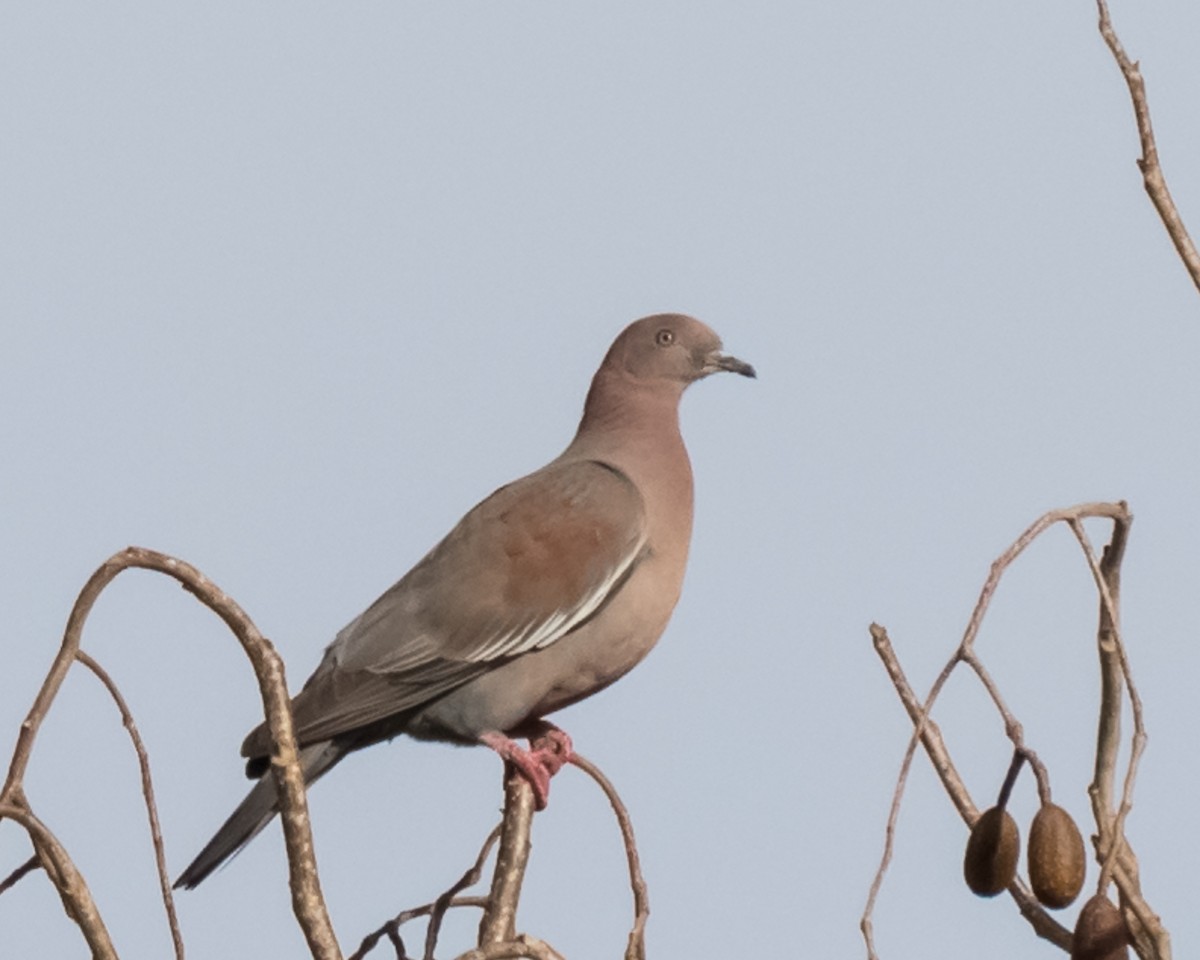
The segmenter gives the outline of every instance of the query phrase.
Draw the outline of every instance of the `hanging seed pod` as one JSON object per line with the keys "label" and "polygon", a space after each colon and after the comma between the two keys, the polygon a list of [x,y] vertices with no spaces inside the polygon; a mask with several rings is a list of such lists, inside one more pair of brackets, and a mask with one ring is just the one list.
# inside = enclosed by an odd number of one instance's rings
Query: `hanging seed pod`
{"label": "hanging seed pod", "polygon": [[1001,807],[992,807],[985,811],[977,820],[970,833],[964,859],[964,877],[969,888],[976,894],[983,897],[995,896],[1004,891],[1014,878],[1019,854],[1019,833],[1015,820]]}
{"label": "hanging seed pod", "polygon": [[1073,935],[1072,946],[1070,954],[1071,960],[1128,960],[1128,931],[1121,913],[1104,894],[1095,894],[1084,906],[1079,915]]}
{"label": "hanging seed pod", "polygon": [[1061,909],[1073,903],[1083,886],[1086,870],[1086,851],[1080,831],[1067,811],[1051,802],[1042,806],[1034,817],[1030,830],[1027,853],[1030,884],[1035,895],[1042,904],[1053,909]]}

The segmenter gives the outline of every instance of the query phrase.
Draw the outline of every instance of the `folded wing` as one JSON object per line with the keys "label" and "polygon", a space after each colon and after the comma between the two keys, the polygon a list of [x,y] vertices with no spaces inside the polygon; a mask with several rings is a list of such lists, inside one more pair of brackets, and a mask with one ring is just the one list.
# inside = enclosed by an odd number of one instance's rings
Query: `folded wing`
{"label": "folded wing", "polygon": [[[302,746],[375,726],[418,708],[502,662],[551,645],[594,615],[621,587],[647,549],[643,500],[632,482],[619,470],[595,460],[558,462],[502,488],[480,503],[398,583],[337,635],[318,668],[292,703],[297,737]],[[252,757],[266,754],[270,745],[261,727],[248,736],[242,754]]]}

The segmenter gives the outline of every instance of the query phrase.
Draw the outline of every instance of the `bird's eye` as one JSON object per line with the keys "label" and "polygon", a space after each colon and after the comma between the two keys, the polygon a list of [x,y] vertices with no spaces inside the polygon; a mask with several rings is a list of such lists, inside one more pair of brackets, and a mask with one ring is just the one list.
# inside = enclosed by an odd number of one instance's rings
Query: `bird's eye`
{"label": "bird's eye", "polygon": [[664,328],[658,331],[656,335],[656,343],[663,347],[668,346],[674,342],[675,336],[672,330]]}

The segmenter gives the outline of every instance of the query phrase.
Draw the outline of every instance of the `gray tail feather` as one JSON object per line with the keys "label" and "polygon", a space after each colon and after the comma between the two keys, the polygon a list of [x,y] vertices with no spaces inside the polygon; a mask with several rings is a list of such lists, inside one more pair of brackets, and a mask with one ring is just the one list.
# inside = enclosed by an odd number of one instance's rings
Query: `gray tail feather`
{"label": "gray tail feather", "polygon": [[[222,864],[240,851],[273,819],[277,812],[276,790],[273,776],[268,771],[254,786],[217,832],[175,882],[174,888],[193,889]],[[327,741],[303,748],[299,753],[306,784],[311,784],[340,760],[345,754],[345,749]]]}

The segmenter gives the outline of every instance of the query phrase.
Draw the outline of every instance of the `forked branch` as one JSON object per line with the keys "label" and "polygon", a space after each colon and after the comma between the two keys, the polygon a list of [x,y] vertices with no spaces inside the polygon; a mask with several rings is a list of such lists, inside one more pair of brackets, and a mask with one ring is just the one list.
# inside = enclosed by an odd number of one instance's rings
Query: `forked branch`
{"label": "forked branch", "polygon": [[[979,812],[959,776],[930,711],[950,675],[959,664],[965,664],[976,674],[1003,720],[1005,731],[1016,751],[1014,759],[1032,763],[1042,803],[1050,802],[1049,774],[1025,741],[1022,726],[1006,705],[997,684],[991,678],[976,651],[976,642],[986,611],[1005,571],[1040,534],[1057,523],[1066,523],[1079,542],[1100,596],[1100,610],[1097,643],[1100,656],[1102,695],[1094,781],[1090,789],[1098,832],[1097,857],[1102,867],[1098,887],[1104,891],[1111,877],[1119,889],[1124,914],[1140,958],[1166,960],[1170,955],[1169,938],[1156,915],[1143,898],[1137,880],[1137,861],[1124,835],[1124,822],[1132,806],[1137,767],[1145,742],[1141,700],[1135,687],[1119,625],[1119,573],[1132,518],[1125,503],[1088,503],[1046,514],[1029,527],[993,564],[959,646],[937,678],[923,703],[917,698],[907,680],[885,629],[875,624],[870,628],[875,648],[914,727],[901,768],[887,824],[884,849],[861,922],[869,958],[876,958],[871,915],[892,856],[897,817],[916,746],[923,746],[945,790],[966,823],[973,826]],[[1019,877],[1007,887],[1021,913],[1038,935],[1069,951],[1072,935],[1045,912]],[[1126,694],[1132,707],[1134,729],[1119,804],[1115,801],[1121,712]],[[1097,559],[1083,525],[1087,518],[1109,519],[1114,532],[1102,560]]]}
{"label": "forked branch", "polygon": [[132,547],[110,557],[87,581],[71,611],[60,649],[21,728],[0,797],[0,818],[8,817],[27,829],[40,859],[95,956],[116,957],[114,947],[85,882],[65,850],[35,815],[24,792],[23,779],[38,733],[72,664],[86,657],[80,650],[83,627],[99,595],[123,571],[132,568],[150,569],[173,577],[227,624],[240,641],[251,662],[257,677],[274,748],[272,763],[287,848],[293,908],[313,956],[322,960],[342,960],[319,886],[304,789],[292,727],[290,705],[282,660],[239,605],[190,564],[154,551]]}

